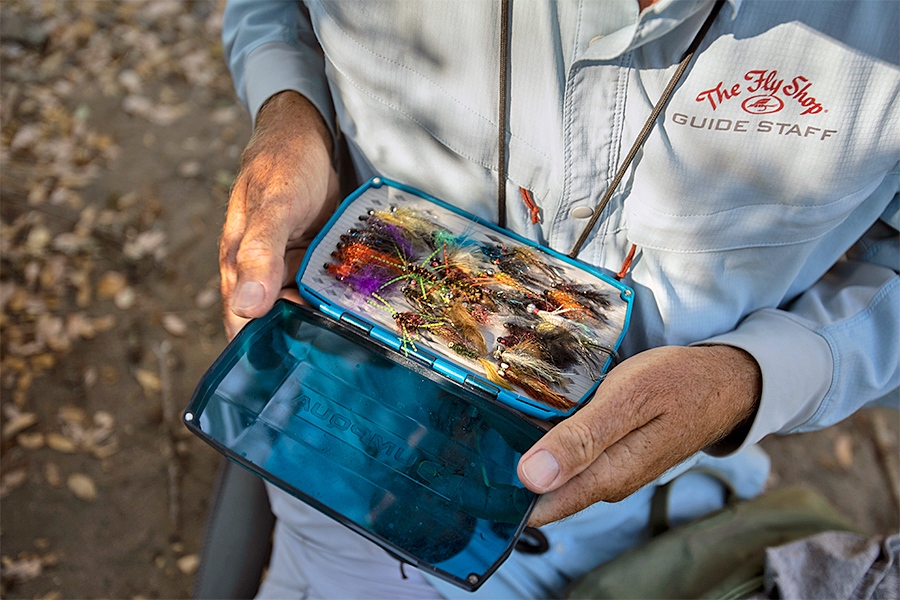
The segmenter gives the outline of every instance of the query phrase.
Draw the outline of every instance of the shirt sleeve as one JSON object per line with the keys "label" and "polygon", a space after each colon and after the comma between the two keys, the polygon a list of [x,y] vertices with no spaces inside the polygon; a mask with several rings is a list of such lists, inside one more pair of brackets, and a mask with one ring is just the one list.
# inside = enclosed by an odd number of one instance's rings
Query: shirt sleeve
{"label": "shirt sleeve", "polygon": [[817,430],[839,422],[864,406],[877,404],[899,406],[897,390],[900,383],[900,240],[900,196],[895,189],[892,199],[881,218],[852,249],[814,285],[785,308],[760,310],[747,316],[735,330],[703,341],[697,344],[726,344],[744,349],[756,359],[762,372],[763,384],[758,412],[742,440],[739,433],[707,449],[711,455],[725,455],[757,442],[770,433],[786,434]]}
{"label": "shirt sleeve", "polygon": [[229,0],[224,11],[222,36],[224,56],[231,73],[237,95],[249,112],[254,122],[259,109],[266,100],[276,93],[287,90],[296,91],[310,100],[324,118],[333,137],[336,131],[333,105],[326,77],[324,56],[311,24],[308,11],[302,3],[277,0]]}

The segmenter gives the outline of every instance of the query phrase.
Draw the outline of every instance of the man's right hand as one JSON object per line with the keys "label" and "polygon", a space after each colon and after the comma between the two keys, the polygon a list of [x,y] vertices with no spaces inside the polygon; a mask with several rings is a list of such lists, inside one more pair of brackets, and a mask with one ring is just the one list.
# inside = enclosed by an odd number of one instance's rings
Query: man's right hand
{"label": "man's right hand", "polygon": [[293,280],[309,242],[332,214],[339,198],[338,178],[331,161],[332,140],[327,127],[318,111],[307,99],[292,90],[275,94],[260,108],[254,133],[243,154],[241,168],[232,191],[219,251],[224,324],[230,340],[249,319],[263,316],[280,296],[300,300]]}

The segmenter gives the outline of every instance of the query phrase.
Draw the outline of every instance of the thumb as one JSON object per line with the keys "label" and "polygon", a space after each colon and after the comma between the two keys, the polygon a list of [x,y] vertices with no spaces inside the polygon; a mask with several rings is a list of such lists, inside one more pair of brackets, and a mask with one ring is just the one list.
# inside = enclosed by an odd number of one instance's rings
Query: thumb
{"label": "thumb", "polygon": [[284,282],[285,261],[284,256],[289,236],[294,229],[287,215],[276,215],[271,211],[260,209],[250,216],[236,256],[236,264],[237,278],[231,304],[232,312],[240,317],[249,318],[261,317],[269,310],[276,300]]}
{"label": "thumb", "polygon": [[554,427],[521,457],[518,467],[518,475],[523,484],[529,489],[538,493],[546,493],[557,489],[586,469],[605,451],[607,447],[616,441],[613,433],[597,426],[604,421],[596,415],[597,410],[589,410],[593,406],[589,404],[585,408]]}

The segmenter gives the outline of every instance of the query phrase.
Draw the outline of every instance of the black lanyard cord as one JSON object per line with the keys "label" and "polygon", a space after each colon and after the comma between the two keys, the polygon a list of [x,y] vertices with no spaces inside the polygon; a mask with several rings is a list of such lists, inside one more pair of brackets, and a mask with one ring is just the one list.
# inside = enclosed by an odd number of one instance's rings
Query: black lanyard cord
{"label": "black lanyard cord", "polygon": [[[683,76],[702,41],[724,4],[726,0],[717,0],[710,13],[683,56],[673,76],[666,87],[617,172],[612,182],[595,208],[591,217],[569,254],[569,258],[576,258],[615,191],[618,187],[639,150],[649,135],[659,115],[667,104],[677,85]],[[506,180],[507,142],[506,138],[508,103],[508,71],[509,23],[510,19],[509,0],[501,0],[500,79],[499,136],[499,157],[498,222],[502,228],[506,225]]]}
{"label": "black lanyard cord", "polygon": [[500,33],[500,86],[499,109],[499,143],[498,176],[499,180],[498,195],[498,223],[501,228],[506,228],[506,178],[507,146],[506,134],[507,130],[507,113],[509,105],[508,94],[508,78],[509,68],[508,61],[509,39],[510,13],[509,8],[510,0],[501,0]]}
{"label": "black lanyard cord", "polygon": [[682,58],[675,73],[666,87],[621,165],[612,182],[594,210],[593,214],[569,254],[569,258],[575,258],[588,238],[592,230],[615,191],[618,187],[639,150],[649,135],[659,115],[666,105],[709,29],[726,0],[717,0],[711,12]]}

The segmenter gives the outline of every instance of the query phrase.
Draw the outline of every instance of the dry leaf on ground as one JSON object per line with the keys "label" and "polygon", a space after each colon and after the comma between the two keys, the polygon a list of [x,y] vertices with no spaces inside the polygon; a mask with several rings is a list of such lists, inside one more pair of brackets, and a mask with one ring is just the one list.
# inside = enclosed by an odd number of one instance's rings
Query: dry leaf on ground
{"label": "dry leaf on ground", "polygon": [[178,316],[173,314],[165,314],[162,319],[162,323],[165,330],[170,334],[177,337],[182,337],[187,333],[188,327],[184,320]]}
{"label": "dry leaf on ground", "polygon": [[142,388],[146,397],[151,397],[159,393],[162,388],[162,384],[158,375],[151,371],[144,369],[135,369],[135,377]]}
{"label": "dry leaf on ground", "polygon": [[77,446],[74,442],[62,435],[57,433],[50,433],[46,435],[46,442],[48,447],[57,452],[69,454],[77,451]]}
{"label": "dry leaf on ground", "polygon": [[126,287],[115,295],[113,300],[116,307],[122,310],[127,310],[133,307],[136,301],[137,297],[136,293],[132,287]]}
{"label": "dry leaf on ground", "polygon": [[20,446],[28,450],[37,450],[45,446],[45,436],[41,433],[20,433],[16,438],[16,443]]}
{"label": "dry leaf on ground", "polygon": [[201,291],[196,297],[195,302],[197,307],[203,310],[210,308],[219,300],[219,294],[218,290],[210,289],[208,288]]}
{"label": "dry leaf on ground", "polygon": [[835,456],[838,463],[842,468],[847,469],[851,467],[854,459],[853,440],[851,436],[845,433],[838,436],[835,441],[834,448]]}
{"label": "dry leaf on ground", "polygon": [[21,413],[8,420],[4,426],[2,432],[2,439],[8,439],[38,423],[39,419],[38,415],[34,413]]}
{"label": "dry leaf on ground", "polygon": [[77,498],[87,501],[92,501],[96,499],[98,494],[96,486],[93,480],[87,475],[79,473],[74,473],[67,478],[67,485]]}
{"label": "dry leaf on ground", "polygon": [[186,575],[193,575],[196,571],[199,565],[199,558],[197,554],[192,554],[181,557],[175,562],[180,571]]}
{"label": "dry leaf on ground", "polygon": [[67,423],[76,423],[83,426],[87,421],[87,417],[85,411],[78,407],[68,405],[60,408],[57,412],[58,415],[61,420]]}
{"label": "dry leaf on ground", "polygon": [[62,485],[62,479],[59,467],[56,463],[49,462],[44,465],[44,477],[48,484],[54,487],[58,487]]}
{"label": "dry leaf on ground", "polygon": [[4,473],[0,479],[0,498],[7,496],[9,492],[22,486],[26,482],[27,474],[26,469],[17,469]]}
{"label": "dry leaf on ground", "polygon": [[97,286],[97,295],[99,299],[109,299],[114,297],[127,286],[128,282],[125,275],[116,271],[108,271],[101,276]]}
{"label": "dry leaf on ground", "polygon": [[42,560],[38,557],[31,557],[15,561],[5,556],[3,558],[2,570],[3,580],[8,581],[25,582],[36,578],[40,576],[42,572]]}

